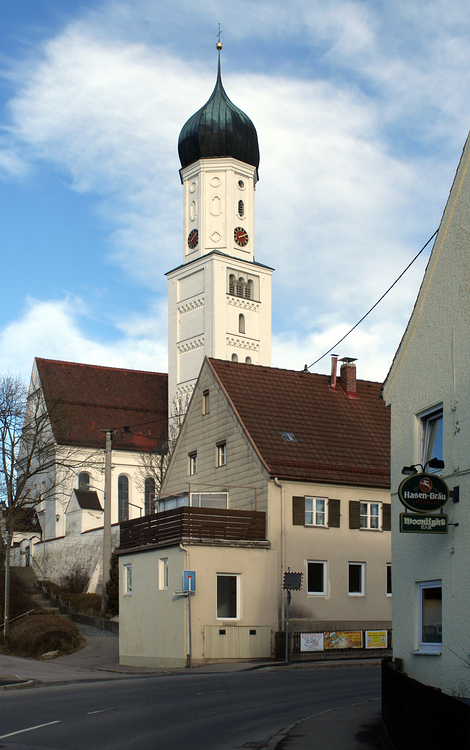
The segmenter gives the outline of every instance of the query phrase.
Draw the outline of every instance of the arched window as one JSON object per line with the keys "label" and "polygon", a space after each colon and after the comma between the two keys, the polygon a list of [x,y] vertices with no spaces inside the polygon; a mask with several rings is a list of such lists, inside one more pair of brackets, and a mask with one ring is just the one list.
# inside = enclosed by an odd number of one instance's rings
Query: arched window
{"label": "arched window", "polygon": [[145,488],[144,492],[145,496],[145,509],[144,514],[149,515],[155,512],[155,481],[152,477],[145,478]]}
{"label": "arched window", "polygon": [[245,333],[245,318],[244,314],[239,313],[239,332],[243,334]]}
{"label": "arched window", "polygon": [[129,481],[126,475],[120,475],[118,478],[118,518],[119,522],[124,521],[129,519]]}
{"label": "arched window", "polygon": [[237,282],[234,274],[230,274],[229,279],[229,294],[235,295],[236,287]]}
{"label": "arched window", "polygon": [[231,361],[234,362],[238,362],[238,355],[235,353],[233,353],[231,357]]}
{"label": "arched window", "polygon": [[241,276],[238,280],[237,285],[237,296],[243,297],[245,293],[245,289],[246,285],[245,281]]}
{"label": "arched window", "polygon": [[89,489],[90,481],[90,475],[86,472],[81,472],[78,477],[78,489],[81,490],[87,490]]}
{"label": "arched window", "polygon": [[247,356],[245,359],[245,363],[248,364],[252,364],[252,360],[250,356]]}
{"label": "arched window", "polygon": [[254,284],[252,280],[248,280],[247,284],[245,288],[245,294],[246,298],[253,299],[254,295]]}

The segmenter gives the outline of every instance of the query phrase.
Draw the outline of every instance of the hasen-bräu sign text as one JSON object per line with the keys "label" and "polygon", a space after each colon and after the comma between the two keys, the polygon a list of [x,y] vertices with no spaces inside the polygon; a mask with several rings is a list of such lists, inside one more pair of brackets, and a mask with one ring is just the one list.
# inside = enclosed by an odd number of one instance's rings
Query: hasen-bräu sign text
{"label": "hasen-br\u00e4u sign text", "polygon": [[403,505],[411,510],[423,513],[428,513],[439,509],[448,501],[449,495],[449,490],[446,483],[439,477],[431,474],[422,473],[406,477],[401,483],[398,489],[398,496]]}

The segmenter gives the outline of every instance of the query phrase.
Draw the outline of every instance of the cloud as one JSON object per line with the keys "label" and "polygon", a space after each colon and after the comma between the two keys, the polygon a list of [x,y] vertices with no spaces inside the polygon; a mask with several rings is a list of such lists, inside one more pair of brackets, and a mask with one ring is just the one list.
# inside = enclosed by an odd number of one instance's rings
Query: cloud
{"label": "cloud", "polygon": [[[161,311],[157,308],[148,311],[144,326],[137,317],[117,324],[123,335],[112,342],[101,342],[86,336],[82,328],[88,313],[83,301],[77,298],[70,298],[55,302],[39,300],[29,297],[26,309],[20,318],[6,326],[0,334],[0,372],[13,372],[28,380],[31,370],[32,362],[35,356],[53,359],[152,371],[167,371],[167,347],[163,331]],[[154,329],[160,337],[152,335]]]}

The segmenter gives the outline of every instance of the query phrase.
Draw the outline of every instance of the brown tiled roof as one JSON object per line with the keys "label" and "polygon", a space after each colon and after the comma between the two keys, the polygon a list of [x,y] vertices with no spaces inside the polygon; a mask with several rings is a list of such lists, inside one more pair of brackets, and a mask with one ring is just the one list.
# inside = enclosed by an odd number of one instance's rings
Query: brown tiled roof
{"label": "brown tiled roof", "polygon": [[87,510],[104,511],[101,505],[96,491],[88,490],[83,490],[75,489],[74,491],[80,508],[83,510]]}
{"label": "brown tiled roof", "polygon": [[[330,389],[330,376],[208,359],[209,363],[270,474],[278,478],[352,484],[388,488],[390,484],[390,418],[389,411],[380,397],[381,383],[357,380],[357,399],[348,398],[338,383],[336,392]],[[296,441],[286,441],[280,432],[292,433]]]}
{"label": "brown tiled roof", "polygon": [[166,374],[49,360],[35,358],[48,409],[53,414],[52,427],[57,444],[104,448],[105,444],[104,430],[114,429],[113,448],[134,451],[149,451],[162,448],[167,440],[167,398],[168,378]]}

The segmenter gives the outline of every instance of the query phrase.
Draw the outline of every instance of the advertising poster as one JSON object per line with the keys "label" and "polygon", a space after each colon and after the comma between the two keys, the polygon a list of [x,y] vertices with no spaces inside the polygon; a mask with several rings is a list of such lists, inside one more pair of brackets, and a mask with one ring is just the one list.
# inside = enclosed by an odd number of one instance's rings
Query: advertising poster
{"label": "advertising poster", "polygon": [[324,651],[324,633],[300,633],[300,648],[301,652]]}
{"label": "advertising poster", "polygon": [[381,631],[365,631],[365,638],[366,642],[365,645],[366,649],[379,648],[387,648],[387,631],[383,630]]}
{"label": "advertising poster", "polygon": [[362,631],[335,631],[333,632],[326,632],[324,641],[325,645],[325,649],[335,649],[358,648],[362,648]]}

